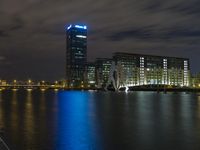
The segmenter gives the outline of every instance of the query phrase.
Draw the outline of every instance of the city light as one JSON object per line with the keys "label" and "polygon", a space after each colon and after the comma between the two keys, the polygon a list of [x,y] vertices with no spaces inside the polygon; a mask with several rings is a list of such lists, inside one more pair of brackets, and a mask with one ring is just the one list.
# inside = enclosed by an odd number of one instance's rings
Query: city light
{"label": "city light", "polygon": [[29,92],[31,92],[33,90],[29,88],[29,89],[26,90]]}
{"label": "city light", "polygon": [[54,89],[55,92],[59,91],[57,90],[59,89]]}
{"label": "city light", "polygon": [[30,84],[32,82],[29,78],[28,83]]}
{"label": "city light", "polygon": [[73,26],[71,25],[67,27],[67,31],[68,30]]}
{"label": "city light", "polygon": [[18,89],[15,88],[11,90],[13,90],[14,91],[15,93]]}
{"label": "city light", "polygon": [[69,25],[67,28],[67,30],[71,29],[73,27],[81,29],[87,29],[87,26],[75,25]]}
{"label": "city light", "polygon": [[46,89],[45,88],[41,88],[41,90],[43,93]]}
{"label": "city light", "polygon": [[75,25],[76,28],[85,29],[87,29],[87,26],[85,26]]}
{"label": "city light", "polygon": [[[55,81],[50,83],[43,80],[37,83],[35,80],[28,79],[27,81],[22,81],[12,80],[12,82],[8,82],[5,80],[0,80],[1,87],[10,87],[19,89],[22,87],[33,89],[38,88],[43,88],[40,90],[45,90],[49,88],[65,88],[85,88],[85,87],[89,89],[94,88],[104,88],[104,85],[107,85],[119,88],[126,88],[137,86],[162,85],[160,86],[171,85],[175,87],[191,87],[200,88],[199,80],[195,79],[194,81],[191,81],[192,77],[191,76],[189,59],[185,58],[180,58],[160,56],[148,55],[129,53],[118,52],[114,54],[112,58],[107,58],[97,59],[96,62],[87,62],[87,30],[80,30],[83,29],[87,29],[87,26],[83,25],[73,24],[65,25],[65,29],[69,30],[71,31],[66,33],[67,39],[66,44],[68,44],[67,51],[67,61],[69,64],[66,68],[66,73],[72,72],[71,77],[67,77],[66,81],[62,82]],[[109,83],[107,82],[111,77],[115,79],[116,83],[120,86],[114,86],[115,82]],[[116,64],[113,68],[112,63]],[[75,66],[76,70],[75,68],[69,66]],[[73,41],[75,44],[71,44]],[[74,75],[78,74],[78,76]]]}
{"label": "city light", "polygon": [[127,93],[129,89],[127,85],[125,88],[125,92]]}
{"label": "city light", "polygon": [[76,35],[76,37],[81,38],[87,38],[87,36],[80,35]]}

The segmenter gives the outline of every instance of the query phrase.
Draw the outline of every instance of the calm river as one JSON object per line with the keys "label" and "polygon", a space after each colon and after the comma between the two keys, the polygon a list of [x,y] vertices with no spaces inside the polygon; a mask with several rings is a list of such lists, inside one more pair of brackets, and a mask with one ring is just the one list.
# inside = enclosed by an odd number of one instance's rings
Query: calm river
{"label": "calm river", "polygon": [[1,137],[5,140],[12,150],[200,150],[200,93],[174,93],[138,92],[131,92],[127,93],[121,92],[105,92],[83,91],[56,91],[50,90],[43,92],[36,90],[27,92],[26,90],[16,91],[7,90],[0,92],[0,123]]}

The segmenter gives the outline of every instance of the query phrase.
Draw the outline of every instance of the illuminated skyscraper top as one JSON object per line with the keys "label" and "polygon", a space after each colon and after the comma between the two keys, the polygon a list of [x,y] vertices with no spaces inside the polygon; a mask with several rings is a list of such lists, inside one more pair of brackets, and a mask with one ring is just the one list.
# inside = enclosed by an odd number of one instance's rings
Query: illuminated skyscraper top
{"label": "illuminated skyscraper top", "polygon": [[65,28],[66,32],[66,79],[69,87],[79,87],[83,86],[84,80],[85,67],[87,59],[87,26],[77,25],[70,25]]}
{"label": "illuminated skyscraper top", "polygon": [[68,30],[72,28],[85,29],[86,31],[87,27],[88,26],[76,25],[69,25],[69,27],[68,25],[66,29]]}

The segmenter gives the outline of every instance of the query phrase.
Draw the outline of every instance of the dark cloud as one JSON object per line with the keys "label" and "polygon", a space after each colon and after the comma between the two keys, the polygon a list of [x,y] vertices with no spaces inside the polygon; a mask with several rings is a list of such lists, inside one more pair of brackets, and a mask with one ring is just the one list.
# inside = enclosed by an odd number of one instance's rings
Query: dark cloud
{"label": "dark cloud", "polygon": [[150,2],[146,4],[146,5],[143,9],[144,11],[155,12],[161,11],[162,5],[163,4],[162,1],[156,0],[152,1],[154,0],[150,1],[148,1]]}
{"label": "dark cloud", "polygon": [[8,36],[5,31],[1,30],[0,31],[0,38],[3,37],[7,37]]}
{"label": "dark cloud", "polygon": [[19,30],[23,28],[25,26],[23,21],[21,21],[23,20],[19,18],[15,18],[14,17],[13,22],[12,24],[8,30],[11,31]]}
{"label": "dark cloud", "polygon": [[146,27],[144,28],[140,28],[132,29],[124,31],[121,31],[113,34],[109,36],[108,35],[108,39],[110,39],[112,41],[118,41],[125,40],[130,38],[131,39],[147,39],[151,38],[149,39],[156,38],[157,40],[158,36],[159,35],[155,35],[157,34],[150,28],[152,27]]}
{"label": "dark cloud", "polygon": [[17,77],[26,79],[30,77],[37,79],[58,79],[64,77],[65,65],[65,35],[64,26],[73,23],[88,24],[88,60],[91,61],[98,57],[107,57],[111,56],[113,52],[119,51],[163,55],[185,57],[190,57],[192,64],[192,72],[199,72],[197,64],[200,63],[198,58],[200,45],[200,22],[199,18],[200,4],[200,0],[169,0],[165,1],[155,0],[99,0],[97,1],[89,0],[2,0],[0,2],[0,56],[6,56],[7,65],[1,63],[0,73],[0,77],[5,78],[13,78]]}
{"label": "dark cloud", "polygon": [[200,1],[198,0],[194,0],[190,1],[185,1],[182,3],[177,4],[171,7],[168,8],[172,11],[173,11],[184,14],[197,15],[199,15],[200,13]]}
{"label": "dark cloud", "polygon": [[0,66],[2,67],[6,67],[11,64],[7,59],[5,56],[0,56]]}
{"label": "dark cloud", "polygon": [[4,61],[6,58],[4,56],[0,56],[0,61]]}
{"label": "dark cloud", "polygon": [[159,31],[154,30],[150,27],[146,27],[144,28],[139,28],[123,31],[118,32],[113,34],[109,36],[108,35],[108,39],[112,40],[113,41],[119,41],[129,39],[129,38],[134,39],[152,40],[162,40],[171,39],[184,38],[188,38],[188,42],[192,41],[191,40],[191,37],[195,37],[200,38],[200,30],[188,28],[182,28],[184,29],[178,28],[168,29],[164,29],[160,31],[158,30]]}

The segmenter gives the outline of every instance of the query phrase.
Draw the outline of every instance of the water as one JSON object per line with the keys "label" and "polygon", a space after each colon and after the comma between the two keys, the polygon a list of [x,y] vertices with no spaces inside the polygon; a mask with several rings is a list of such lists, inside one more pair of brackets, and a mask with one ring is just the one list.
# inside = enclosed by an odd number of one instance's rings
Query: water
{"label": "water", "polygon": [[50,90],[45,92],[35,90],[31,92],[21,90],[16,92],[12,91],[4,91],[0,92],[0,128],[4,131],[1,135],[8,145],[10,145],[11,150],[176,150],[200,150],[200,96],[196,93],[173,93],[139,92],[122,93],[106,92],[94,92],[72,91],[61,91],[55,92]]}

